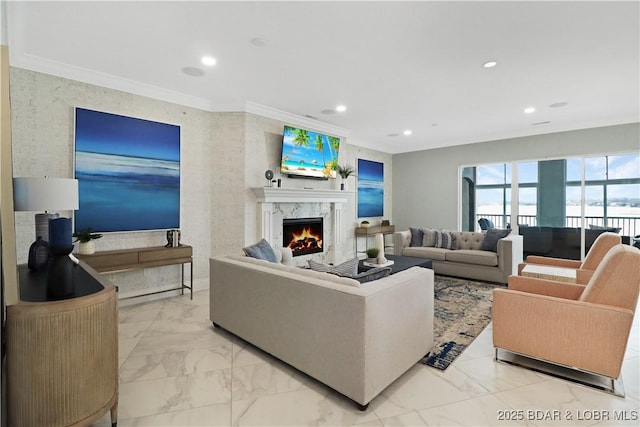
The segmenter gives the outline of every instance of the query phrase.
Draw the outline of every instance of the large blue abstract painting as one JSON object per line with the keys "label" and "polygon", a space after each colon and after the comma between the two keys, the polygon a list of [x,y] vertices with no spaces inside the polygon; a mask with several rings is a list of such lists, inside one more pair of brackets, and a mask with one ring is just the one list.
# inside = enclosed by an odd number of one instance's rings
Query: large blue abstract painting
{"label": "large blue abstract painting", "polygon": [[358,178],[357,191],[357,210],[358,218],[375,217],[383,216],[384,206],[384,163],[360,159],[358,159],[358,163],[357,174]]}
{"label": "large blue abstract painting", "polygon": [[75,231],[90,228],[96,232],[116,232],[170,229],[179,228],[180,222],[180,130],[179,126],[84,109],[76,107],[75,128],[75,176],[79,183],[79,207],[74,216]]}

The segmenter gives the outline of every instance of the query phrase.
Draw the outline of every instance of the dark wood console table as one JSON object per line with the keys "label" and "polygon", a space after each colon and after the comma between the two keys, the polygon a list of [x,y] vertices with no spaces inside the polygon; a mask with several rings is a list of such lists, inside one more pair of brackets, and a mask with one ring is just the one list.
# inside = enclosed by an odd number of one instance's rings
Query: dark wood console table
{"label": "dark wood console table", "polygon": [[7,306],[6,330],[7,344],[7,374],[8,426],[51,426],[90,425],[110,410],[112,425],[117,424],[118,388],[118,308],[116,288],[84,263],[73,267],[73,293],[62,298],[51,299],[47,294],[47,271],[31,272],[26,265],[18,265],[19,289],[20,298],[16,304]]}
{"label": "dark wood console table", "polygon": [[[184,289],[190,289],[190,298],[193,299],[193,247],[186,245],[181,245],[177,247],[166,247],[162,246],[156,247],[103,251],[97,252],[91,255],[75,255],[80,259],[84,261],[100,273],[112,273],[181,264],[181,286],[176,288],[167,289],[134,296],[126,298],[132,298],[172,291],[179,290],[184,294]],[[190,286],[185,285],[185,264],[190,264]]]}

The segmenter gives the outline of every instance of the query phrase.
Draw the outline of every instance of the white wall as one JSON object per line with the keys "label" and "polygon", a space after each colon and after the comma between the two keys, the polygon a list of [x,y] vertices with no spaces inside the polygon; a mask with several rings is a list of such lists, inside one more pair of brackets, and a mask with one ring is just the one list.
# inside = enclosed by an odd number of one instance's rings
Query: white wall
{"label": "white wall", "polygon": [[[253,114],[247,114],[245,132],[246,157],[245,162],[246,166],[245,175],[246,186],[244,194],[245,204],[245,244],[255,243],[258,238],[257,221],[258,214],[256,201],[250,187],[259,187],[267,184],[263,173],[268,169],[273,171],[276,179],[281,178],[283,187],[292,188],[300,188],[309,187],[321,189],[339,189],[341,179],[331,179],[327,181],[302,179],[292,179],[280,173],[280,163],[282,146],[283,128],[285,124],[293,125],[297,123],[287,123]],[[392,220],[392,202],[391,195],[392,173],[392,155],[348,144],[348,138],[342,136],[339,157],[339,164],[356,167],[358,158],[383,162],[385,175],[385,218]],[[355,244],[354,231],[359,221],[356,217],[356,205],[357,199],[355,195],[357,184],[355,177],[349,177],[347,191],[353,192],[352,202],[343,206],[343,217],[347,223],[343,234],[345,238],[342,242],[334,242],[340,247],[338,251],[344,259],[355,255]],[[372,222],[380,222],[380,218],[374,218]],[[310,129],[322,132],[322,129]],[[308,128],[308,124],[303,125]]]}
{"label": "white wall", "polygon": [[640,148],[640,123],[588,129],[463,145],[453,147],[398,154],[393,156],[393,206],[396,229],[406,229],[410,226],[426,226],[454,230],[458,229],[458,200],[459,166],[529,160],[538,160],[597,154],[638,152]]}
{"label": "white wall", "polygon": [[[209,112],[45,74],[13,67],[10,72],[11,84],[13,154],[14,176],[36,176],[73,177],[73,144],[74,106],[179,125],[181,129],[181,224],[182,242],[193,246],[196,288],[208,288],[208,257],[216,255],[234,253],[239,254],[243,246],[255,242],[257,236],[256,201],[250,188],[265,185],[264,171],[270,169],[283,179],[283,185],[291,187],[339,188],[339,180],[315,181],[282,177],[278,174],[284,122],[249,113],[229,112]],[[160,268],[110,275],[111,280],[121,286],[120,291],[123,296],[174,286],[178,282],[179,266],[169,266]],[[166,241],[165,232],[109,233],[96,242],[97,250],[119,249],[163,245]],[[340,163],[357,165],[357,157],[384,162],[386,182],[385,195],[385,218],[391,219],[391,155],[349,145],[344,138],[340,154]],[[29,245],[34,241],[34,212],[16,212],[16,238],[18,263],[26,263]],[[353,230],[358,221],[355,217],[355,195],[352,204],[344,208],[343,214],[348,226],[340,252],[345,257],[354,254]],[[356,178],[350,178],[350,191],[356,191]],[[64,216],[70,217],[72,212],[60,212]]]}
{"label": "white wall", "polygon": [[[194,246],[194,274],[198,288],[208,285],[208,258],[212,250],[211,230],[224,230],[226,225],[220,223],[211,199],[217,188],[215,171],[224,171],[227,166],[216,154],[226,142],[223,138],[212,138],[212,133],[216,128],[217,115],[198,110],[66,79],[16,68],[11,68],[11,91],[14,176],[38,176],[73,177],[74,125],[74,106],[179,125],[181,129],[181,220],[182,242]],[[178,279],[179,266],[170,266],[120,274],[110,276],[120,287],[121,297],[147,290],[173,287]],[[104,250],[165,245],[166,239],[164,231],[108,234],[96,242],[97,250]],[[34,212],[16,212],[16,238],[18,263],[26,263],[29,245],[34,241]],[[70,217],[72,212],[60,212],[64,216]],[[229,243],[235,243],[233,236],[229,236]]]}

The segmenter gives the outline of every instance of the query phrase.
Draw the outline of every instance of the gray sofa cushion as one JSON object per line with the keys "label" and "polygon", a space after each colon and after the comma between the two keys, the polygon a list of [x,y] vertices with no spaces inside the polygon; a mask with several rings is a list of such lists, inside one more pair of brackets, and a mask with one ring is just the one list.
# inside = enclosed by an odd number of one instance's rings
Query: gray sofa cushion
{"label": "gray sofa cushion", "polygon": [[450,233],[446,231],[435,231],[436,240],[435,247],[438,248],[450,249],[454,249],[453,240]]}
{"label": "gray sofa cushion", "polygon": [[407,256],[411,256],[431,259],[434,260],[445,260],[445,254],[453,250],[448,249],[428,247],[409,247],[403,249],[402,255]]}
{"label": "gray sofa cushion", "polygon": [[497,241],[505,237],[511,233],[511,229],[499,229],[493,228],[488,230],[487,231],[485,237],[483,241],[480,249],[486,251],[490,251],[497,252]]}
{"label": "gray sofa cushion", "polygon": [[418,247],[422,246],[423,239],[424,235],[424,231],[422,228],[418,228],[410,227],[411,237],[410,247]]}
{"label": "gray sofa cushion", "polygon": [[337,265],[329,265],[317,262],[313,260],[309,260],[308,263],[309,266],[312,270],[320,272],[325,272],[341,276],[351,277],[357,274],[359,260],[358,258],[354,258]]}
{"label": "gray sofa cushion", "polygon": [[445,253],[445,257],[446,261],[457,262],[476,265],[497,266],[498,264],[498,258],[497,253],[489,251],[471,250],[461,249]]}
{"label": "gray sofa cushion", "polygon": [[435,247],[436,245],[436,230],[428,229],[430,228],[425,228],[423,231],[424,235],[423,236],[422,246],[425,247]]}
{"label": "gray sofa cushion", "polygon": [[269,243],[265,239],[261,239],[259,242],[253,245],[243,248],[244,253],[248,256],[253,258],[266,260],[273,263],[278,263],[278,258],[275,252]]}

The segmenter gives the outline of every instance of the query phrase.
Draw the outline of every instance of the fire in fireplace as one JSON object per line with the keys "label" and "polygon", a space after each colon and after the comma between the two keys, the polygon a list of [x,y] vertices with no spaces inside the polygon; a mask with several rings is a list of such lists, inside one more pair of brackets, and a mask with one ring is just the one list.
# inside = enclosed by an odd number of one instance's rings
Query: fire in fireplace
{"label": "fire in fireplace", "polygon": [[283,219],[283,247],[287,247],[291,248],[293,256],[297,256],[323,252],[323,217],[305,218]]}

